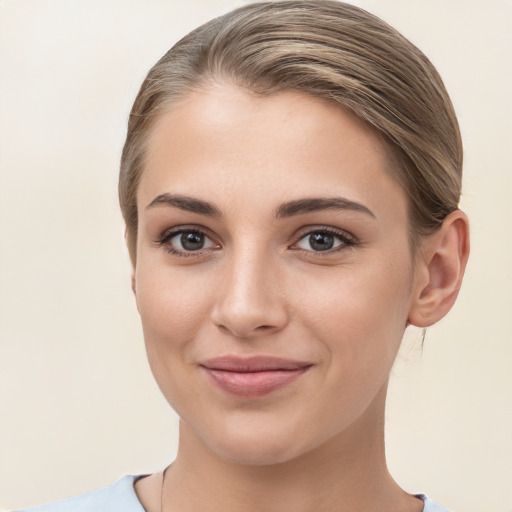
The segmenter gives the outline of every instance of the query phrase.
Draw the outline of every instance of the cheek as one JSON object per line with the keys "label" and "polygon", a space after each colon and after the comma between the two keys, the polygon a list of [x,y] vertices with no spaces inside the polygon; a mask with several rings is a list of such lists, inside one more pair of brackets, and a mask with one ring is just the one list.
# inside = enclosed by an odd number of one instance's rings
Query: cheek
{"label": "cheek", "polygon": [[300,307],[303,315],[304,324],[312,334],[316,336],[333,358],[348,369],[361,370],[361,365],[366,366],[372,364],[377,360],[382,360],[387,365],[391,365],[400,344],[406,324],[408,309],[410,278],[407,272],[408,266],[406,262],[388,260],[387,264],[368,265],[363,267],[342,269],[334,278],[328,275],[305,281],[297,291],[297,296],[304,297]]}
{"label": "cheek", "polygon": [[183,383],[190,383],[190,377],[194,378],[193,365],[193,342],[205,321],[209,317],[210,307],[210,299],[206,292],[207,287],[198,287],[196,282],[168,268],[159,268],[155,265],[146,265],[139,261],[136,277],[137,283],[137,303],[141,318],[148,361],[155,379],[163,394],[171,406],[177,411],[182,411],[187,403],[194,403],[194,385],[183,386]]}
{"label": "cheek", "polygon": [[386,384],[402,339],[407,313],[407,297],[405,292],[408,282],[401,274],[387,273],[385,279],[379,279],[380,272],[374,273],[369,271],[361,274],[354,272],[349,276],[340,276],[337,287],[325,282],[321,293],[311,294],[307,307],[303,308],[303,324],[307,330],[307,336],[318,344],[323,355],[322,361],[321,384],[317,387],[323,391],[310,397],[311,403],[318,404],[320,414],[324,416],[326,425],[333,425],[337,429],[343,428],[355,418],[360,416]]}
{"label": "cheek", "polygon": [[143,326],[148,352],[174,351],[178,350],[194,337],[194,335],[208,316],[211,308],[207,276],[202,276],[200,287],[197,279],[182,270],[173,272],[173,268],[164,268],[157,271],[157,265],[142,265],[138,266],[136,277],[137,283],[137,303]]}

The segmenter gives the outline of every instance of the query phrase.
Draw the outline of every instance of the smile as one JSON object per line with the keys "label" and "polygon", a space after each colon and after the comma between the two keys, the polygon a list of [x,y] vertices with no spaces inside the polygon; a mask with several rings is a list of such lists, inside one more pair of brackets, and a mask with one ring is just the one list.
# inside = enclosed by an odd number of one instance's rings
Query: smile
{"label": "smile", "polygon": [[227,393],[241,397],[248,398],[260,397],[282,388],[292,383],[305,373],[312,365],[311,363],[297,362],[279,358],[258,356],[249,358],[241,358],[233,356],[227,356],[206,361],[199,364],[210,380],[216,387]]}

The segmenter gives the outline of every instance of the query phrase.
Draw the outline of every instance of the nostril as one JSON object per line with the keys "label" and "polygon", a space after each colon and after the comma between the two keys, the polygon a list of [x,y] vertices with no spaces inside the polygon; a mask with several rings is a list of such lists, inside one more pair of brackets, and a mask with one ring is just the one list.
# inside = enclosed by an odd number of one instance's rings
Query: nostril
{"label": "nostril", "polygon": [[218,327],[222,332],[226,333],[230,333],[232,331],[229,328],[224,325],[220,324],[222,325],[218,325]]}
{"label": "nostril", "polygon": [[273,327],[270,325],[261,325],[256,328],[256,330],[265,331],[271,330]]}
{"label": "nostril", "polygon": [[238,338],[249,338],[257,334],[261,335],[266,333],[270,333],[276,329],[276,327],[268,324],[257,326],[253,328],[247,328],[244,326],[229,325],[222,324],[218,324],[218,328],[225,334],[229,334]]}

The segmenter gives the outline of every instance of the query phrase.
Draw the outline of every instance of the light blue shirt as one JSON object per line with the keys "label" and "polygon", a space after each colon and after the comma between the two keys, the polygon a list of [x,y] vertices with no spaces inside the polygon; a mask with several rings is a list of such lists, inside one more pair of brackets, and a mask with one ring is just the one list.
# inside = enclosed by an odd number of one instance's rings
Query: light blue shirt
{"label": "light blue shirt", "polygon": [[[110,486],[105,487],[51,503],[17,511],[18,512],[145,512],[135,492],[134,485],[135,481],[143,475],[127,475],[120,478]],[[418,495],[418,497],[424,500],[424,505],[423,512],[449,512],[447,508],[442,507],[423,495]]]}

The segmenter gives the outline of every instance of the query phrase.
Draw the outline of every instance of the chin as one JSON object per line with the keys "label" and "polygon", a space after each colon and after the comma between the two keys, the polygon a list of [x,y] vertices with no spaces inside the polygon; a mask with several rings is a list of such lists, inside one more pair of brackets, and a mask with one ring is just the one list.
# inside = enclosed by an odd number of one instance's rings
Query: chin
{"label": "chin", "polygon": [[270,443],[267,441],[259,440],[248,443],[240,442],[231,442],[226,446],[219,446],[218,444],[214,447],[217,456],[229,462],[241,465],[254,466],[267,466],[285,463],[297,457],[298,454],[295,446],[293,450],[279,442]]}
{"label": "chin", "polygon": [[307,441],[294,428],[285,428],[281,425],[262,424],[255,421],[252,425],[231,423],[224,428],[219,429],[214,433],[212,428],[203,438],[203,442],[211,452],[223,460],[242,465],[263,466],[281,464],[296,458],[310,449]]}

